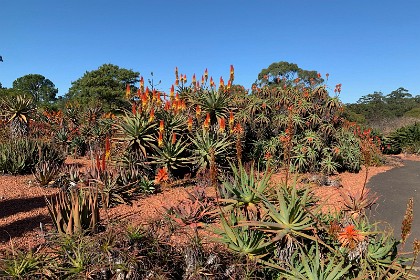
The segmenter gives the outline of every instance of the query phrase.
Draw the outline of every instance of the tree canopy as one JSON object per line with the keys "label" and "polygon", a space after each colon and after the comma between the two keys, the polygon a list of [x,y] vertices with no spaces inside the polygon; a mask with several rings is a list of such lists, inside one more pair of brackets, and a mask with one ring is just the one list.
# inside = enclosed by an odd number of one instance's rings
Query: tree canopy
{"label": "tree canopy", "polygon": [[347,110],[349,115],[353,115],[355,114],[364,117],[368,123],[391,118],[402,117],[406,113],[415,108],[420,107],[420,101],[419,96],[414,96],[406,89],[401,87],[386,95],[381,92],[376,92],[361,97],[356,104],[347,104]]}
{"label": "tree canopy", "polygon": [[118,108],[124,108],[127,102],[124,100],[125,92],[127,84],[134,86],[135,83],[139,81],[139,72],[135,72],[132,70],[124,69],[112,64],[104,64],[96,70],[88,71],[80,78],[72,83],[72,85],[65,97],[69,100],[74,100],[83,105],[92,104],[100,105],[107,111],[111,111]]}
{"label": "tree canopy", "polygon": [[15,80],[13,83],[13,89],[19,92],[32,96],[32,97],[36,103],[50,103],[56,100],[56,94],[58,93],[58,89],[57,89],[52,81],[39,74],[29,74]]}
{"label": "tree canopy", "polygon": [[303,82],[308,85],[315,84],[319,84],[323,82],[322,78],[318,77],[318,72],[314,70],[306,70],[299,68],[297,64],[281,61],[270,64],[269,68],[262,69],[258,76],[258,83],[263,86],[265,85],[272,86],[278,86],[283,84],[292,82],[294,79],[299,78]]}

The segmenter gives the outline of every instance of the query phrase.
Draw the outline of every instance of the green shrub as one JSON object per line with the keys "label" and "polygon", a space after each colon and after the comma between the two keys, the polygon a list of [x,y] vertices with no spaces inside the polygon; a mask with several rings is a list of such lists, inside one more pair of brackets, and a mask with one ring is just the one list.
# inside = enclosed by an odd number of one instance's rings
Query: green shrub
{"label": "green shrub", "polygon": [[50,144],[33,140],[25,139],[13,140],[15,139],[0,143],[0,173],[11,174],[15,175],[18,174],[29,174],[35,171],[35,167],[40,161],[47,162],[58,165],[62,165],[65,159],[64,154],[59,151],[53,146]]}

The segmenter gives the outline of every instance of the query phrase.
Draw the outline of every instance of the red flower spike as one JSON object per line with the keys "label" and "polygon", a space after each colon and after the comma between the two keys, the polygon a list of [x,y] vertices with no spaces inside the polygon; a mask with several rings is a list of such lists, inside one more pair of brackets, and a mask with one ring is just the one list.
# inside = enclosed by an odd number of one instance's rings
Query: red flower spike
{"label": "red flower spike", "polygon": [[317,73],[318,80],[319,79],[321,78],[321,74],[319,73]]}
{"label": "red flower spike", "polygon": [[180,100],[178,91],[175,96],[175,101],[179,102],[178,101]]}
{"label": "red flower spike", "polygon": [[176,142],[176,133],[172,133],[172,139],[171,142],[173,146]]}
{"label": "red flower spike", "polygon": [[220,87],[224,88],[222,87],[224,87],[224,82],[223,77],[220,77]]}
{"label": "red flower spike", "polygon": [[201,84],[205,84],[205,80],[203,75],[201,78]]}
{"label": "red flower spike", "polygon": [[132,106],[132,113],[135,114],[136,114],[137,108],[135,103],[133,103]]}
{"label": "red flower spike", "polygon": [[193,84],[196,84],[196,76],[197,75],[193,74],[192,81]]}
{"label": "red flower spike", "polygon": [[184,76],[184,83],[187,83],[187,77],[185,73]]}

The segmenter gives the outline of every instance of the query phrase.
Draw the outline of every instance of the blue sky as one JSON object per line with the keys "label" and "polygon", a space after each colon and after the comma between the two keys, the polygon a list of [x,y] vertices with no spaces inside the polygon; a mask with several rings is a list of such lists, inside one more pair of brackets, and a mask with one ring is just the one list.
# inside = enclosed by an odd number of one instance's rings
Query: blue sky
{"label": "blue sky", "polygon": [[174,70],[175,66],[190,79],[194,72],[199,78],[206,67],[217,82],[221,75],[228,79],[230,64],[235,65],[235,82],[249,88],[256,79],[259,72],[274,62],[285,61],[296,63],[301,68],[330,74],[329,86],[333,89],[336,83],[342,83],[341,100],[346,103],[355,102],[363,95],[379,91],[386,94],[399,87],[404,87],[416,96],[420,92],[420,1],[360,0],[344,1],[338,0],[270,1],[224,0],[202,1],[80,0],[63,1],[51,0],[5,0],[0,3],[0,53],[5,61],[0,64],[0,82],[7,87],[11,87],[14,80],[27,74],[41,74],[53,81],[62,96],[66,93],[72,82],[83,76],[86,71],[94,70],[104,63],[110,63],[140,72],[147,80],[153,70],[156,80],[162,79],[159,89],[168,91],[174,80]]}

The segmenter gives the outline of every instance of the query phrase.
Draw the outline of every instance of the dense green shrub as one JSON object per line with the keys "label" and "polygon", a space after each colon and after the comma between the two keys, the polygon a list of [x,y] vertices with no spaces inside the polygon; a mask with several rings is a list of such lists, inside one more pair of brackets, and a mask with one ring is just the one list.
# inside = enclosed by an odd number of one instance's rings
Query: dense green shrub
{"label": "dense green shrub", "polygon": [[420,123],[415,123],[415,124],[403,127],[397,130],[390,134],[390,136],[385,138],[383,144],[383,152],[389,154],[397,154],[402,152],[413,153],[417,154],[420,153]]}
{"label": "dense green shrub", "polygon": [[63,164],[65,157],[63,153],[50,144],[48,143],[27,139],[13,140],[15,139],[0,143],[0,173],[13,174],[13,175],[20,174],[29,174],[34,172],[36,165],[40,162],[50,162],[59,165]]}

